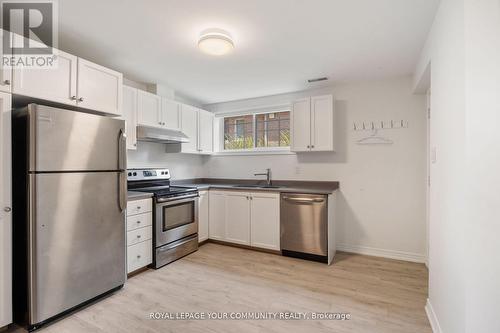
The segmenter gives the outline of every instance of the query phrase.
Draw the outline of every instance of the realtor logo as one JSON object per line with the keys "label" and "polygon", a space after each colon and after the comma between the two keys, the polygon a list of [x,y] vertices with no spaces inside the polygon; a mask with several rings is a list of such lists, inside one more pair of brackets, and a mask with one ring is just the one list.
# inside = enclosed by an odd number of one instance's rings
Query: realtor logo
{"label": "realtor logo", "polygon": [[49,0],[42,1],[32,0],[6,0],[1,2],[1,14],[3,34],[2,39],[2,65],[8,67],[24,66],[25,67],[37,67],[42,68],[53,67],[55,58],[53,54],[53,48],[57,46],[56,2]]}

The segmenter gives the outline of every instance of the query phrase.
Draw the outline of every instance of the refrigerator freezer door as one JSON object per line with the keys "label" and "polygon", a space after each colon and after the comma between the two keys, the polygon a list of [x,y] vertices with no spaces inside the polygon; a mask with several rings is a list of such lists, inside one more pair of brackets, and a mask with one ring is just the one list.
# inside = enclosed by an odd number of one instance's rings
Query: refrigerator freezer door
{"label": "refrigerator freezer door", "polygon": [[29,281],[30,285],[29,298],[30,325],[37,324],[62,312],[124,284],[126,277],[126,253],[125,210],[120,209],[120,179],[124,179],[121,172],[76,173],[59,173],[31,174],[29,183],[30,211],[29,227],[30,231]]}
{"label": "refrigerator freezer door", "polygon": [[29,140],[30,150],[30,159],[29,171],[34,172],[56,171],[61,172],[67,171],[126,170],[125,151],[125,142],[124,129],[125,125],[124,121],[107,117],[38,105],[31,103],[28,107],[28,116],[30,124]]}

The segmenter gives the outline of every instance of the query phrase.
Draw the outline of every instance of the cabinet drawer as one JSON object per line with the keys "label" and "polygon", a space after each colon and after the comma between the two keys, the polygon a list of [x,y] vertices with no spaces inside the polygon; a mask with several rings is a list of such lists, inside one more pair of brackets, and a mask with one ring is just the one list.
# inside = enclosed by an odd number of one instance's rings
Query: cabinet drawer
{"label": "cabinet drawer", "polygon": [[129,231],[127,233],[127,246],[129,246],[140,243],[141,242],[152,239],[152,227],[150,226],[146,226],[148,227],[143,227],[135,230]]}
{"label": "cabinet drawer", "polygon": [[140,228],[153,225],[152,224],[152,214],[150,211],[149,213],[141,214],[127,217],[127,231],[131,231]]}
{"label": "cabinet drawer", "polygon": [[127,216],[130,216],[144,213],[153,211],[152,210],[152,199],[142,199],[144,200],[139,200],[131,201],[127,203]]}
{"label": "cabinet drawer", "polygon": [[148,240],[143,242],[127,247],[127,273],[129,273],[146,266],[152,263],[152,240]]}

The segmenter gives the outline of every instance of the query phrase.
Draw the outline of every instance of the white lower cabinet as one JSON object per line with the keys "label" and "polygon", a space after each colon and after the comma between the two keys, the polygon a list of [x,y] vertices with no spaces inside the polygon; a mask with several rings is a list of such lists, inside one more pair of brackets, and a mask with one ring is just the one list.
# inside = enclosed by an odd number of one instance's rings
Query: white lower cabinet
{"label": "white lower cabinet", "polygon": [[225,198],[226,196],[225,224],[226,238],[225,240],[229,242],[245,245],[250,245],[250,199],[249,193],[241,192],[227,192]]}
{"label": "white lower cabinet", "polygon": [[152,239],[127,247],[127,273],[135,271],[148,265],[152,263]]}
{"label": "white lower cabinet", "polygon": [[250,237],[251,241],[251,246],[260,248],[264,248],[272,250],[280,250],[280,193],[275,193],[257,192],[251,194],[251,233]]}
{"label": "white lower cabinet", "polygon": [[127,273],[129,273],[144,267],[152,263],[152,237],[153,233],[152,226],[152,199],[143,199],[141,200],[129,201],[127,205]]}
{"label": "white lower cabinet", "polygon": [[273,250],[280,250],[280,221],[279,210],[280,204],[279,193],[272,193],[260,191],[255,192],[229,191],[209,190],[209,238],[226,242]]}
{"label": "white lower cabinet", "polygon": [[208,191],[199,191],[199,200],[198,209],[199,215],[198,219],[199,227],[198,236],[199,242],[206,241],[209,237],[209,196]]}
{"label": "white lower cabinet", "polygon": [[209,193],[209,238],[216,240],[225,240],[225,221],[226,199],[225,192],[221,191],[210,190]]}

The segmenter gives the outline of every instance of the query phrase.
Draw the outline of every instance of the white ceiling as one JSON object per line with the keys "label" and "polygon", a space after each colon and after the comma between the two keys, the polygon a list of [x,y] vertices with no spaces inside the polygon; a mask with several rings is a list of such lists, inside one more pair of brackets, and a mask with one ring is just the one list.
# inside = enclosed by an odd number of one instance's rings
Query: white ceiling
{"label": "white ceiling", "polygon": [[[123,72],[126,77],[142,82],[166,84],[178,92],[204,104],[269,95],[306,89],[342,81],[369,80],[412,73],[440,0],[165,0],[59,0],[59,45],[61,49]],[[208,28],[220,28],[229,31],[235,39],[235,51],[230,55],[215,57],[202,54],[197,48],[197,39],[200,32]],[[327,76],[331,79],[326,83],[308,84],[306,79]]]}

